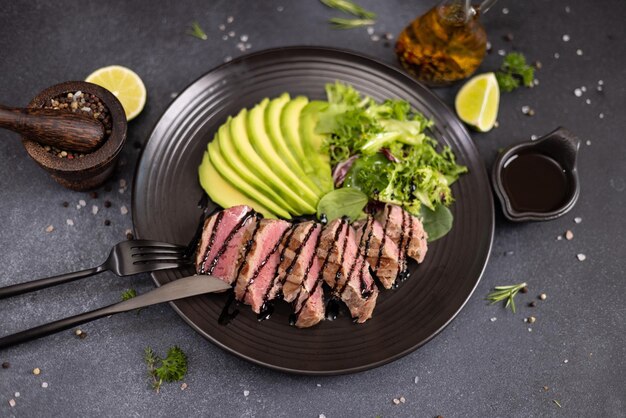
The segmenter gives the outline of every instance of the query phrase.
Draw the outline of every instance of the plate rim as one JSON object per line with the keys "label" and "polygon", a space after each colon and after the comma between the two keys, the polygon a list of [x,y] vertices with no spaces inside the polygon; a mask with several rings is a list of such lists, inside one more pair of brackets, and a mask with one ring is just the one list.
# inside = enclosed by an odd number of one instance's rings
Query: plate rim
{"label": "plate rim", "polygon": [[[269,48],[242,55],[227,62],[222,63],[212,68],[195,79],[179,92],[176,98],[168,104],[152,127],[138,157],[134,171],[131,204],[133,231],[136,237],[140,235],[137,226],[136,218],[137,208],[137,181],[140,168],[144,159],[144,153],[164,115],[168,113],[180,97],[200,80],[229,66],[235,65],[242,61],[261,55],[292,51],[299,51],[331,53],[355,57],[369,61],[381,66],[412,83],[416,84],[429,91],[434,101],[448,109],[459,124],[479,158],[480,154],[467,129],[445,102],[428,88],[399,69],[377,58],[361,52],[343,48],[308,45],[294,45]],[[266,368],[291,374],[313,376],[327,376],[351,374],[373,369],[395,361],[413,352],[429,342],[443,331],[457,316],[469,301],[481,280],[491,257],[495,230],[495,207],[493,193],[489,193],[488,198],[490,216],[489,241],[484,262],[474,285],[463,302],[447,321],[420,342],[389,357],[363,365],[333,370],[303,370],[271,364],[246,355],[220,342],[204,331],[187,316],[182,311],[174,302],[168,302],[173,309],[187,324],[204,338],[216,346],[237,357]],[[481,159],[481,173],[491,192],[491,186],[485,162]],[[150,276],[156,287],[161,287],[153,271]]]}

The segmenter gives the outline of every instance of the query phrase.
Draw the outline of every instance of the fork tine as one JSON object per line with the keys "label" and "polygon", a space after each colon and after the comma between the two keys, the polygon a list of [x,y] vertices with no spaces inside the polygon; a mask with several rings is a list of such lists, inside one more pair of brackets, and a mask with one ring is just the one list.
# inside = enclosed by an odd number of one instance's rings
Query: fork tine
{"label": "fork tine", "polygon": [[183,258],[186,249],[174,249],[156,248],[152,248],[154,247],[148,248],[143,247],[140,249],[136,249],[131,252],[131,256],[134,257],[153,254],[174,255],[179,255]]}
{"label": "fork tine", "polygon": [[134,240],[129,242],[131,249],[142,248],[154,248],[175,249],[183,249],[187,246],[158,241],[148,240]]}
{"label": "fork tine", "polygon": [[169,254],[144,254],[139,256],[138,256],[133,259],[133,264],[139,264],[149,262],[157,262],[161,261],[166,262],[180,262],[182,263],[191,261],[187,258],[183,257]]}
{"label": "fork tine", "polygon": [[170,269],[180,268],[187,265],[189,263],[179,262],[168,262],[150,261],[144,262],[134,263],[134,267],[137,269],[137,273],[142,272],[148,272],[161,270]]}

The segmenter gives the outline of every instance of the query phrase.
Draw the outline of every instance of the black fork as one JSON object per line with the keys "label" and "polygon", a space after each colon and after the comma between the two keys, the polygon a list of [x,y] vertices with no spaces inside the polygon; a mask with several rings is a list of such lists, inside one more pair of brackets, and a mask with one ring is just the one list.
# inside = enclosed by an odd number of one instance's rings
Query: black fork
{"label": "black fork", "polygon": [[191,259],[186,251],[186,247],[163,242],[148,240],[132,240],[119,243],[113,247],[108,257],[104,263],[96,267],[75,272],[64,274],[0,288],[0,299],[42,289],[97,274],[108,270],[119,276],[126,276],[141,273],[176,268],[191,264]]}

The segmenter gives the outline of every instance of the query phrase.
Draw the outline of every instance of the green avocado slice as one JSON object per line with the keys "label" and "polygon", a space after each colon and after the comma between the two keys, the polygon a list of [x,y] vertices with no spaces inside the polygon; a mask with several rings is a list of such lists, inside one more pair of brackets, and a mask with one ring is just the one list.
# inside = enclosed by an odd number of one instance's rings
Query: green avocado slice
{"label": "green avocado slice", "polygon": [[328,106],[328,102],[318,101],[311,101],[301,110],[300,117],[299,132],[301,139],[303,151],[308,158],[311,170],[306,172],[323,191],[328,192],[334,189],[334,184],[330,164],[330,157],[323,147],[326,136],[316,133],[315,129],[319,119],[320,112]]}
{"label": "green avocado slice", "polygon": [[228,208],[234,206],[243,204],[249,206],[261,214],[266,218],[277,218],[274,213],[256,201],[250,198],[242,193],[230,183],[220,175],[211,162],[208,151],[205,151],[203,158],[198,170],[200,185],[208,194],[212,201],[224,208]]}
{"label": "green avocado slice", "polygon": [[[305,154],[303,149],[299,132],[300,123],[299,122],[301,112],[308,102],[308,98],[303,96],[298,96],[287,103],[284,108],[281,115],[280,126],[281,131],[286,142],[297,160],[303,162],[303,170],[308,173],[311,171],[311,167]],[[297,124],[293,122],[297,120]]]}
{"label": "green avocado slice", "polygon": [[211,162],[220,175],[239,190],[240,192],[264,206],[277,215],[286,219],[291,219],[291,214],[276,204],[266,196],[248,184],[233,170],[230,167],[223,158],[218,141],[212,141],[208,147],[208,152]]}
{"label": "green avocado slice", "polygon": [[272,171],[294,192],[313,207],[315,208],[321,196],[315,193],[298,175],[291,171],[274,149],[265,127],[265,121],[264,119],[265,111],[269,103],[269,99],[265,99],[249,111],[248,116],[248,134],[252,145],[258,154],[266,163],[272,167]]}
{"label": "green avocado slice", "polygon": [[[321,197],[322,193],[318,186],[307,176],[302,168],[303,160],[298,158],[296,152],[287,142],[283,134],[281,127],[281,118],[283,111],[290,101],[290,97],[288,93],[283,93],[282,95],[270,101],[265,112],[265,122],[267,134],[276,152],[291,171],[299,177],[315,194]],[[299,118],[297,114],[288,122],[297,129],[299,122]]]}
{"label": "green avocado slice", "polygon": [[[248,133],[248,113],[246,109],[244,109],[230,122],[230,130],[233,146],[237,151],[242,160],[247,164],[248,168],[256,174],[258,178],[263,180],[266,184],[271,185],[274,190],[280,190],[280,196],[291,206],[295,209],[293,215],[312,214],[316,212],[315,204],[311,203],[295,193],[291,186],[281,179],[268,164],[273,164],[274,162],[265,162],[257,153],[251,143]],[[260,126],[265,125],[261,122]]]}
{"label": "green avocado slice", "polygon": [[284,200],[280,195],[281,191],[280,189],[264,182],[249,169],[245,161],[243,161],[235,149],[230,133],[230,124],[233,118],[229,118],[218,130],[215,140],[219,142],[221,154],[223,158],[230,167],[233,170],[247,183],[274,201],[277,205],[291,213],[295,213],[295,209]]}

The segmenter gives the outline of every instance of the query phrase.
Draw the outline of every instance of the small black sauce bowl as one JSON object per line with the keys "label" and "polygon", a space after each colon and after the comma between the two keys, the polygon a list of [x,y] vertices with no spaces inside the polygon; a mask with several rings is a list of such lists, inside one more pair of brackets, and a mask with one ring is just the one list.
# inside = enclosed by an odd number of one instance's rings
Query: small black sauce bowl
{"label": "small black sauce bowl", "polygon": [[[534,141],[520,143],[510,146],[503,151],[496,160],[492,168],[492,182],[495,192],[501,203],[504,215],[508,219],[515,222],[530,221],[543,221],[555,219],[570,211],[575,204],[580,194],[580,187],[577,170],[576,160],[580,142],[573,133],[564,128],[560,127],[552,132]],[[563,168],[568,181],[567,199],[561,207],[548,212],[520,212],[514,209],[504,186],[502,176],[505,164],[512,155],[528,150],[544,155],[553,159]]]}

